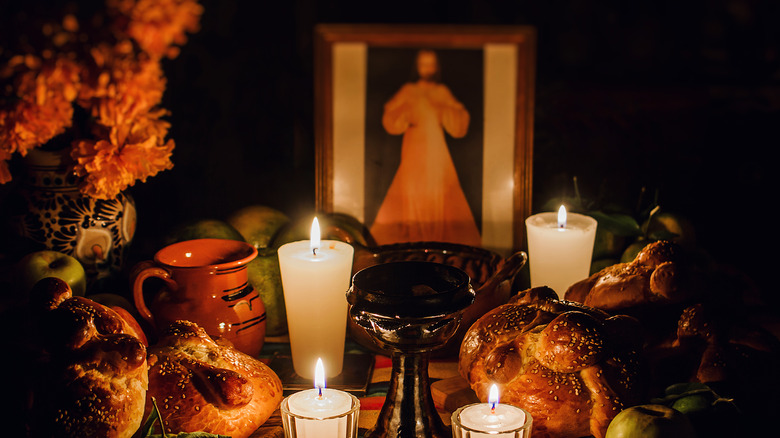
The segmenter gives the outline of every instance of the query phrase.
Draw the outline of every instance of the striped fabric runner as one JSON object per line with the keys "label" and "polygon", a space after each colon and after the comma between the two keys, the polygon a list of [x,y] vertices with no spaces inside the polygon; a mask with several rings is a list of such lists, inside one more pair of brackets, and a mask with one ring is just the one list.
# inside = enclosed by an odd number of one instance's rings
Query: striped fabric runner
{"label": "striped fabric runner", "polygon": [[[375,424],[379,413],[385,401],[392,369],[391,359],[386,356],[376,354],[374,358],[374,366],[370,381],[364,394],[356,394],[360,400],[361,406],[359,420],[359,435],[361,436]],[[454,377],[458,375],[457,358],[430,359],[428,372],[430,383],[443,379]],[[271,342],[267,341],[262,350],[260,356],[261,361],[270,364],[275,355],[290,355],[289,345],[284,338],[276,339]],[[348,338],[345,347],[345,354],[362,354],[371,352]],[[436,407],[445,424],[449,425],[451,413],[444,410],[440,405]]]}
{"label": "striped fabric runner", "polygon": [[[360,398],[361,407],[359,421],[359,433],[363,433],[374,425],[385,400],[392,368],[391,359],[385,356],[377,355],[375,359],[374,371],[366,395]],[[457,359],[431,359],[428,371],[430,383],[443,379],[458,376]],[[436,407],[445,424],[449,426],[451,413],[444,410],[440,405]]]}

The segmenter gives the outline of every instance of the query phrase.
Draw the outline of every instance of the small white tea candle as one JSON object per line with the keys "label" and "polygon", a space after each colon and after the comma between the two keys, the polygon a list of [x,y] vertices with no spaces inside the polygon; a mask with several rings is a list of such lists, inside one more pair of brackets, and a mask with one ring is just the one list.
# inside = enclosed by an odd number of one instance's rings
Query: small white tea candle
{"label": "small white tea candle", "polygon": [[[315,388],[295,393],[288,397],[287,402],[289,411],[293,414],[307,418],[295,418],[296,438],[328,438],[345,437],[347,433],[347,418],[342,416],[352,409],[352,398],[348,393],[333,389],[325,388],[325,380],[322,360],[318,358],[315,370]],[[341,416],[341,418],[330,418]]]}
{"label": "small white tea candle", "polygon": [[[509,405],[498,404],[498,389],[494,383],[490,389],[488,403],[473,404],[462,409],[453,420],[460,426],[470,429],[468,437],[515,437],[514,431],[523,428],[530,419],[522,409]],[[463,438],[467,436],[465,430],[458,428]]]}
{"label": "small white tea candle", "polygon": [[348,304],[346,298],[351,278],[354,249],[347,243],[329,240],[321,241],[318,221],[315,216],[312,226],[311,240],[288,243],[279,248],[278,255],[287,316],[293,366],[298,376],[311,379],[317,358],[322,358],[330,377],[338,375],[342,372],[346,329]]}
{"label": "small white tea candle", "polygon": [[531,287],[546,286],[553,288],[561,300],[569,286],[589,276],[591,261],[598,221],[588,216],[574,213],[567,213],[564,206],[561,206],[557,214],[552,212],[541,213],[528,217],[526,221]]}

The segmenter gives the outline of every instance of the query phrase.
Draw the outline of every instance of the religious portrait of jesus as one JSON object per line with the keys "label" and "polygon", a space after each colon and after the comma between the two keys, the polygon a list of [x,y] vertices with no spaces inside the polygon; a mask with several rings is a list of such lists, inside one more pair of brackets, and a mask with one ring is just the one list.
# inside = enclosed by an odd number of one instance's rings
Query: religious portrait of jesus
{"label": "religious portrait of jesus", "polygon": [[339,212],[353,217],[365,227],[377,245],[420,242],[440,242],[480,247],[508,256],[525,244],[524,220],[531,212],[533,116],[536,29],[525,26],[488,27],[476,26],[408,26],[361,24],[320,24],[315,28],[315,169],[317,209],[327,212]]}
{"label": "religious portrait of jesus", "polygon": [[[382,131],[367,129],[367,149],[372,145],[389,150],[367,153],[367,168],[380,165],[384,168],[366,172],[367,217],[373,217],[369,224],[371,234],[379,244],[421,241],[438,241],[480,246],[481,240],[478,223],[482,146],[477,140],[481,138],[481,106],[477,96],[481,93],[481,78],[460,74],[462,97],[452,90],[444,80],[439,51],[428,49],[406,50],[406,57],[413,56],[411,64],[413,72],[410,78],[395,89],[389,99],[384,99],[380,108],[367,114],[367,124],[374,123],[373,127],[381,126]],[[465,51],[446,51],[452,68],[458,65],[457,59],[481,70],[480,53],[456,53]],[[470,206],[464,187],[469,188],[472,199]],[[383,63],[396,58],[383,53]],[[368,181],[375,175],[380,175],[379,181]],[[374,137],[385,136],[384,142],[371,137],[372,132]],[[371,53],[369,53],[369,82],[371,69]],[[382,159],[383,155],[396,158]],[[458,158],[459,169],[453,157]]]}

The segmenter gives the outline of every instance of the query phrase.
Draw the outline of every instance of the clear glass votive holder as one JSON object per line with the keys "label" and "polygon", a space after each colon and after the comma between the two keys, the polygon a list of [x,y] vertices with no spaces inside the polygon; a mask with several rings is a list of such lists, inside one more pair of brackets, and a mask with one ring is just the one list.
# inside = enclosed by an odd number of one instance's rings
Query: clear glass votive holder
{"label": "clear glass votive holder", "polygon": [[296,414],[290,411],[289,402],[290,395],[282,401],[280,408],[284,432],[286,438],[358,438],[358,423],[360,404],[359,399],[351,394],[347,393],[351,400],[351,405],[350,409],[340,414],[327,417],[312,417]]}
{"label": "clear glass votive holder", "polygon": [[466,426],[462,423],[461,414],[468,409],[474,409],[478,407],[486,405],[486,403],[474,403],[460,408],[453,412],[451,419],[451,426],[453,438],[530,438],[532,431],[532,418],[530,414],[523,409],[512,406],[512,408],[522,412],[525,419],[522,424],[505,428],[497,427],[485,427],[473,425]]}

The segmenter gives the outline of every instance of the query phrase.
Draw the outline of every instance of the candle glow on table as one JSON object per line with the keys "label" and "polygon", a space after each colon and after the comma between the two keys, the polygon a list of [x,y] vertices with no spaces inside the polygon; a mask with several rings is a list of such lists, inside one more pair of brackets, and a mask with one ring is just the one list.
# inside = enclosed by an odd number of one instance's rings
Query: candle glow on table
{"label": "candle glow on table", "polygon": [[591,261],[597,226],[597,221],[589,216],[573,213],[567,213],[564,206],[561,206],[557,214],[552,212],[541,213],[526,218],[531,287],[547,286],[553,289],[561,299],[570,285],[589,277]]}
{"label": "candle glow on table", "polygon": [[[460,434],[455,433],[456,438],[467,437],[501,437],[530,436],[530,416],[523,410],[514,406],[498,403],[498,388],[494,383],[490,389],[488,403],[476,403],[460,409],[453,414],[453,424]],[[519,435],[517,431],[524,431],[526,435]]]}
{"label": "candle glow on table", "polygon": [[318,358],[315,370],[315,388],[292,394],[283,401],[283,408],[298,417],[294,418],[295,437],[304,438],[316,438],[345,437],[352,434],[349,420],[356,421],[349,419],[346,414],[358,412],[352,402],[358,403],[355,397],[345,392],[333,389],[325,388],[325,378],[322,360]]}
{"label": "candle glow on table", "polygon": [[313,222],[310,240],[288,243],[279,248],[278,253],[288,324],[293,366],[298,375],[305,378],[313,378],[311,372],[318,357],[322,359],[330,377],[340,374],[342,369],[348,305],[346,299],[346,293],[350,285],[354,248],[347,243],[328,240],[321,241],[318,222],[316,217]]}

